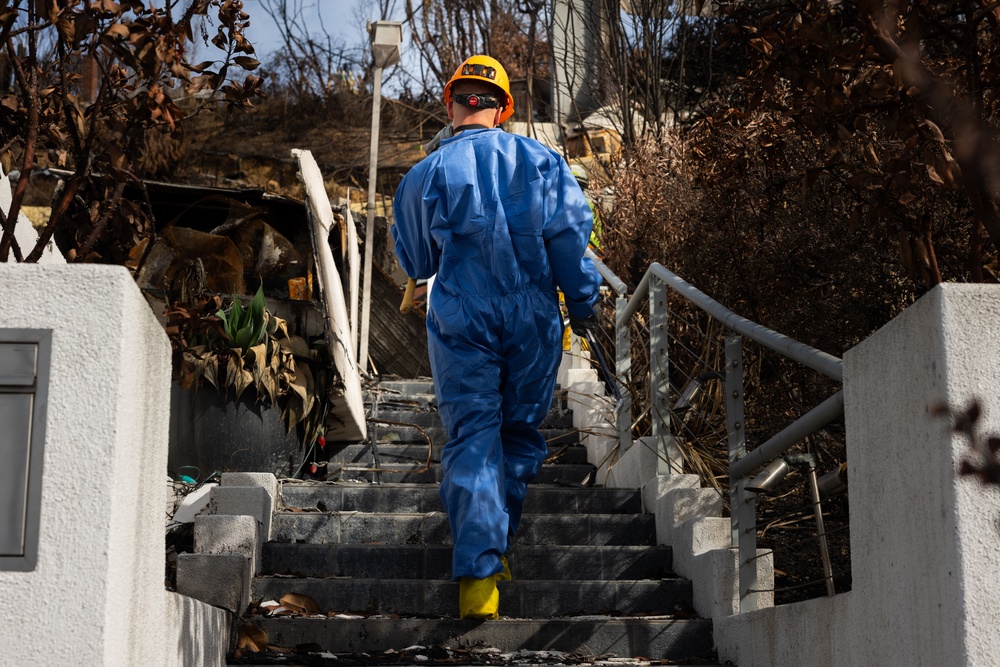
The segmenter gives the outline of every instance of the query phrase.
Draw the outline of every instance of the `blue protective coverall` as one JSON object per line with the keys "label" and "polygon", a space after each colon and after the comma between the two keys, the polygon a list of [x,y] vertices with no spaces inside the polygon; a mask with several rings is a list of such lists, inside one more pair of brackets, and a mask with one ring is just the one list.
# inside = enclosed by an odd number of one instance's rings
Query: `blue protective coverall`
{"label": "blue protective coverall", "polygon": [[440,414],[450,440],[442,454],[443,480],[439,491],[449,517],[454,543],[452,577],[486,578],[504,570],[500,557],[508,550],[519,523],[528,483],[536,475],[546,455],[546,444],[537,427],[550,409],[560,357],[563,330],[557,288],[562,290],[570,314],[581,318],[592,314],[601,278],[589,259],[583,258],[592,226],[591,209],[563,157],[532,139],[493,129],[466,130],[441,142],[440,148],[410,170],[395,193],[393,236],[400,265],[413,279],[436,277],[427,317],[429,352]]}

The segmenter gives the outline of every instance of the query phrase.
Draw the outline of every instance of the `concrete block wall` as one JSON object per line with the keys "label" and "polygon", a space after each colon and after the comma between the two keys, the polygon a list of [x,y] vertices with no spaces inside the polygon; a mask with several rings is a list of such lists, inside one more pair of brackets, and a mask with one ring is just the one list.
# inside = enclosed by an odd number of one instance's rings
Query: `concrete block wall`
{"label": "concrete block wall", "polygon": [[839,666],[844,665],[994,665],[1000,655],[1000,561],[995,557],[1000,544],[1000,488],[982,486],[977,479],[957,475],[958,464],[969,451],[963,439],[951,432],[947,421],[933,415],[930,408],[939,402],[962,410],[975,398],[982,406],[981,432],[1000,435],[1000,286],[944,284],[936,287],[891,322],[845,355],[845,409],[851,521],[852,591],[840,595],[716,619],[715,639],[720,658],[734,661],[742,667],[781,665]]}
{"label": "concrete block wall", "polygon": [[[124,666],[220,665],[228,635],[221,635],[222,649],[206,645],[195,655],[182,644],[194,634],[210,641],[224,613],[165,590],[163,579],[165,549],[163,476],[166,470],[170,371],[170,344],[126,268],[95,265],[35,265],[0,263],[0,327],[52,330],[52,351],[45,437],[37,566],[30,572],[0,571],[0,600],[18,613],[8,614],[0,628],[5,655],[16,656],[18,666],[66,664]],[[53,623],[59,627],[57,641],[53,641]]]}

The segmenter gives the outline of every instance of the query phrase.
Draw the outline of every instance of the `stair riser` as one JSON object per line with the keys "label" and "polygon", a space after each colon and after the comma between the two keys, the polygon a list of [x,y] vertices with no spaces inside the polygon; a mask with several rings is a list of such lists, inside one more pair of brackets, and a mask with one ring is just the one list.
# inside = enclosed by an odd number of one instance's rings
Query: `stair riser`
{"label": "stair riser", "polygon": [[[433,445],[429,448],[426,442],[414,443],[380,442],[376,448],[382,464],[427,463],[429,450],[431,462],[439,462],[444,448],[441,444]],[[370,444],[341,444],[327,446],[325,452],[319,452],[317,459],[324,459],[331,463],[342,463],[372,465],[375,458]],[[548,450],[549,464],[588,464],[586,448],[578,444],[575,433],[566,435],[567,441],[563,444],[549,445]]]}
{"label": "stair riser", "polygon": [[[548,618],[581,614],[668,614],[691,606],[691,582],[680,579],[655,581],[566,581],[500,582],[500,615],[513,617]],[[324,579],[295,580],[262,578],[255,581],[252,594],[254,599],[277,600],[287,593],[299,593],[311,596],[323,611],[380,613],[384,614],[456,616],[460,584],[451,581]]]}
{"label": "stair riser", "polygon": [[[316,544],[411,544],[446,545],[452,543],[450,529],[446,515],[442,513],[423,515],[373,514],[347,512],[326,514],[312,513],[276,513],[272,527],[275,542],[302,542]],[[655,545],[655,524],[652,515],[524,515],[517,537],[517,543],[524,546],[539,545]]]}
{"label": "stair riser", "polygon": [[[297,484],[285,483],[282,487],[282,499],[286,507],[319,508],[329,512],[344,511],[413,513],[430,512],[444,512],[438,488],[434,486],[393,487],[346,484]],[[557,513],[574,514],[595,513],[600,514],[641,513],[641,495],[636,490],[601,488],[584,489],[530,485],[524,510],[526,514],[553,514]]]}
{"label": "stair riser", "polygon": [[[369,579],[451,580],[452,548],[447,546],[411,546],[282,544],[269,542],[263,549],[263,572],[313,577],[349,577]],[[618,580],[660,579],[671,576],[671,554],[668,547],[638,547],[628,546],[606,547],[513,547],[509,558],[515,580],[552,580],[585,579],[599,581]]]}
{"label": "stair riser", "polygon": [[[378,420],[418,425],[426,429],[427,427],[444,428],[438,410],[424,408],[406,409],[386,409],[380,406],[377,416]],[[545,429],[563,428],[568,429],[573,428],[572,411],[561,409],[554,409],[548,413],[538,428]],[[375,424],[379,431],[394,428],[394,426],[376,422]]]}
{"label": "stair riser", "polygon": [[[410,443],[426,445],[428,437],[436,448],[443,447],[449,440],[448,436],[443,427],[436,427],[418,428],[414,426],[395,426],[377,425],[376,442],[387,444]],[[579,440],[579,431],[568,428],[544,428],[539,430],[549,449],[566,444],[577,444]]]}
{"label": "stair riser", "polygon": [[547,650],[593,655],[643,656],[650,659],[679,661],[694,656],[704,656],[712,650],[711,620],[674,620],[608,619],[588,621],[576,620],[511,620],[500,623],[441,619],[428,620],[412,619],[306,619],[276,618],[255,621],[267,634],[271,644],[283,646],[294,646],[308,642],[318,642],[326,651],[372,654],[390,649],[398,650],[415,645],[432,646],[439,645],[463,649],[476,645],[492,646],[506,652],[521,650]]}
{"label": "stair riser", "polygon": [[[412,380],[402,381],[383,381],[379,384],[383,390],[379,398],[380,405],[385,405],[389,410],[398,407],[407,407],[420,404],[436,404],[436,398],[434,386],[432,381]],[[567,391],[557,389],[553,397],[552,410],[565,410],[567,405]],[[366,405],[371,401],[366,398]]]}
{"label": "stair riser", "polygon": [[[578,465],[569,464],[561,465],[543,466],[533,481],[537,484],[554,484],[583,485],[593,478],[596,469],[591,465]],[[439,464],[432,463],[429,468],[422,466],[416,470],[402,471],[390,469],[384,462],[380,475],[381,483],[394,483],[433,484],[440,483],[443,477],[443,472]],[[334,481],[355,480],[359,481],[376,482],[375,473],[366,469],[334,468],[327,473],[327,479]]]}

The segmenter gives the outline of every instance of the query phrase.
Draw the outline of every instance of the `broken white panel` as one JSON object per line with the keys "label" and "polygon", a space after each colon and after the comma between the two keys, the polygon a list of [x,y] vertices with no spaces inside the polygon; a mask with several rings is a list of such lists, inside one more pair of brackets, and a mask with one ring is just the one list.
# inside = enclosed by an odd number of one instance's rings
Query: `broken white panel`
{"label": "broken white panel", "polygon": [[357,231],[350,207],[349,200],[343,207],[347,234],[349,277],[350,313],[351,339],[352,349],[357,355],[358,345],[358,317],[359,305],[361,261]]}
{"label": "broken white panel", "polygon": [[212,488],[216,487],[217,483],[209,483],[203,485],[185,496],[183,501],[180,504],[173,517],[168,523],[168,527],[176,524],[193,523],[196,516],[207,509],[209,504],[209,498]]}
{"label": "broken white panel", "polygon": [[329,238],[333,223],[333,212],[321,172],[309,150],[292,149],[291,154],[299,162],[299,171],[306,193],[306,204],[312,235],[318,283],[322,292],[322,301],[327,321],[327,338],[336,368],[345,384],[344,394],[332,404],[332,416],[340,427],[327,432],[327,440],[360,441],[366,437],[366,424],[360,375],[352,342],[352,328],[349,320],[344,291],[329,243]]}
{"label": "broken white panel", "polygon": [[[14,236],[24,256],[28,255],[35,246],[38,240],[38,233],[33,227],[30,221],[20,210],[14,232]],[[12,190],[10,182],[0,166],[0,207],[8,218],[12,202]],[[66,264],[66,261],[55,245],[51,238],[38,261],[39,264],[48,263]]]}

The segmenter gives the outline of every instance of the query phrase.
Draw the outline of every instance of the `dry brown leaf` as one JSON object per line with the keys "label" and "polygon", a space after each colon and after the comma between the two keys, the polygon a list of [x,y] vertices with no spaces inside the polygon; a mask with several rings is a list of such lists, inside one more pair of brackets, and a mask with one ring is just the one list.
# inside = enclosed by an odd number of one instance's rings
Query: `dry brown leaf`
{"label": "dry brown leaf", "polygon": [[241,624],[239,630],[238,649],[244,649],[253,652],[260,652],[266,650],[268,643],[267,633],[258,627],[251,624]]}
{"label": "dry brown leaf", "polygon": [[315,614],[320,612],[318,603],[310,596],[298,593],[288,593],[279,600],[280,604],[285,607],[298,613],[305,614]]}

